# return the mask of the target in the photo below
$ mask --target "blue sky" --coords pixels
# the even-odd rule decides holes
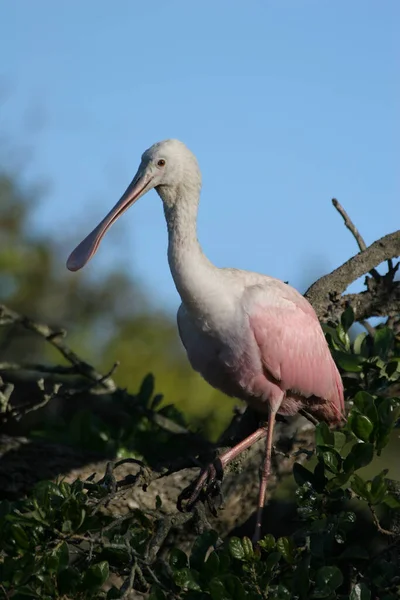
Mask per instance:
[[[36,212],[32,226],[63,243],[66,255],[99,221],[120,196],[136,171],[142,152],[154,142],[171,136],[181,139],[197,154],[203,174],[203,189],[199,220],[199,238],[208,257],[219,266],[230,266],[262,272],[284,279],[301,289],[317,277],[340,264],[356,251],[356,244],[329,202],[334,195],[342,202],[368,243],[399,227],[399,48],[400,3],[396,0],[381,2],[362,0],[328,2],[323,0],[283,1],[190,0],[141,2],[135,0],[15,1],[0,4],[0,124],[2,136],[27,157],[22,171],[25,181],[47,181],[48,194]],[[160,201],[154,191],[145,197],[114,226],[81,276],[95,277],[121,264],[144,282],[156,304],[175,310],[179,301],[166,262],[166,229]]]

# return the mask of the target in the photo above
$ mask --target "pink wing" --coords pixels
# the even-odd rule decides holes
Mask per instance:
[[[274,301],[270,304],[262,300],[262,296],[257,294],[248,313],[251,328],[259,348],[264,368],[280,383],[280,387],[286,391],[292,391],[306,398],[313,396],[326,400],[342,413],[344,409],[343,387],[340,375],[333,360],[318,319],[311,305],[299,294],[292,294],[295,290],[289,289],[290,293],[280,298],[280,302]]]

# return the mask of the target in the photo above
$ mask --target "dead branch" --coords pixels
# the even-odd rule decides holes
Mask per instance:
[[[368,248],[363,238],[358,230],[350,218],[348,214],[335,197],[332,201],[333,206],[337,209],[339,213],[343,217],[345,225],[348,228],[355,238],[360,250],[360,251],[364,251]],[[371,269],[370,273],[376,280],[380,281],[380,275],[375,269]]]
[[[14,311],[3,305],[0,305],[0,326],[9,325],[20,325],[27,329],[32,331],[45,339],[49,343],[58,350],[67,361],[72,364],[76,371],[75,372],[91,379],[94,383],[99,384],[109,391],[115,391],[116,387],[114,382],[110,378],[106,378],[100,374],[89,364],[78,357],[62,340],[66,335],[65,329],[58,331],[51,329],[48,325],[36,322],[25,316],[20,315]]]
[[[386,235],[366,248],[365,242],[341,205],[334,198],[333,203],[344,219],[346,227],[351,231],[356,239],[361,251],[329,274],[322,277],[309,287],[305,295],[312,305],[321,321],[337,321],[346,306],[351,305],[354,311],[356,320],[364,320],[373,316],[394,316],[400,312],[400,283],[394,280],[399,264],[394,265],[389,262],[388,271],[383,277],[374,269],[383,262],[400,256],[400,230]],[[357,294],[342,295],[349,285],[367,273],[371,273],[374,277],[366,279],[367,290]]]

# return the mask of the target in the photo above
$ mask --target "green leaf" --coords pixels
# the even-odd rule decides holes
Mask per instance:
[[[334,446],[334,437],[333,433],[325,422],[320,422],[316,427],[315,431],[315,435],[316,445],[324,446],[325,445],[330,446]]]
[[[365,442],[369,441],[370,436],[373,430],[373,424],[367,416],[353,412],[349,420],[349,424],[355,436]]]
[[[154,388],[155,384],[154,376],[152,373],[148,373],[143,379],[137,396],[143,405],[149,405],[151,399],[154,392]]]
[[[34,495],[38,500],[40,504],[46,505],[47,502],[52,495],[57,497],[64,498],[63,490],[57,485],[53,482],[44,480],[46,481],[41,481],[36,484],[33,491]]]
[[[349,598],[349,600],[371,600],[371,593],[368,587],[363,583],[357,583],[352,589]]]
[[[363,368],[363,364],[366,359],[362,355],[356,354],[352,354],[338,350],[333,350],[332,352],[335,362],[345,371],[353,373],[361,372]]]
[[[245,536],[245,537],[242,538],[242,546],[244,551],[245,557],[245,559],[249,560],[253,558],[254,556],[254,550],[252,542],[249,538]]]
[[[156,410],[160,405],[162,402],[164,398],[163,394],[156,394],[153,399],[151,403],[151,407],[150,407],[152,411],[156,411]]]
[[[337,334],[338,337],[342,345],[346,351],[350,351],[350,339],[347,333],[344,329],[340,323],[336,328]]]
[[[357,470],[368,465],[372,461],[374,453],[374,448],[373,444],[360,442],[354,445],[345,460],[343,467],[346,472]]]
[[[29,548],[30,544],[29,538],[27,534],[21,525],[17,524],[12,524],[10,530],[10,532],[12,536],[16,542],[19,547],[25,550]]]
[[[295,546],[292,539],[286,537],[282,537],[277,540],[276,545],[277,550],[280,552],[283,557],[289,564],[293,564],[294,560],[295,552]]]
[[[352,476],[351,487],[351,488],[355,493],[358,496],[365,499],[365,500],[370,501],[370,495],[367,487],[367,483],[360,477],[356,474]]]
[[[323,323],[322,328],[327,338],[330,347],[334,349],[337,349],[342,348],[343,350],[343,344],[339,338],[338,333],[336,329]]]
[[[188,558],[186,554],[181,550],[177,548],[173,548],[170,553],[169,558],[169,563],[172,569],[182,569],[188,566]]]
[[[213,577],[217,576],[220,568],[220,562],[218,554],[213,550],[208,557],[202,569],[202,575],[205,575],[209,580]]]
[[[101,561],[103,562],[96,563],[90,566],[86,572],[83,579],[83,583],[84,589],[91,591],[95,591],[105,583],[109,576],[109,566],[107,561]]]
[[[61,493],[64,498],[68,498],[70,496],[71,492],[71,487],[67,482],[63,481],[61,483],[60,481],[59,488]]]
[[[334,431],[336,432],[333,432],[334,438],[334,447],[337,451],[341,452],[340,451],[343,447],[347,441],[346,436],[343,432],[338,431]]]
[[[341,324],[345,332],[346,331],[347,332],[350,328],[354,322],[355,318],[354,312],[351,306],[348,306],[342,314],[341,317]]]
[[[335,474],[337,474],[341,467],[342,460],[341,456],[333,447],[325,446],[318,446],[317,449],[318,459],[322,460],[328,470]]]
[[[400,357],[396,357],[386,364],[385,371],[387,376],[389,380],[395,381],[399,378],[400,374]]]
[[[382,502],[390,508],[395,509],[399,509],[400,507],[400,499],[398,499],[395,495],[391,493],[387,493],[384,497],[382,501]]]
[[[69,561],[69,553],[68,546],[66,542],[62,542],[59,546],[54,549],[50,554],[51,557],[54,558],[54,572],[59,572],[68,567]]]
[[[259,546],[266,551],[269,552],[274,549],[276,544],[275,539],[271,534],[267,534],[263,539],[259,541]]]
[[[388,473],[388,469],[384,469],[381,473],[374,477],[371,483],[370,495],[372,504],[377,504],[381,503],[386,493],[387,489],[387,485],[385,481],[385,478]]]
[[[215,578],[210,581],[209,585],[209,589],[212,600],[232,600],[230,596],[227,592],[223,583],[219,578]]]
[[[373,348],[374,354],[378,356],[384,360],[386,360],[388,356],[394,345],[394,335],[393,330],[387,327],[383,327],[376,330],[374,338],[374,343]]]
[[[391,398],[384,398],[379,401],[378,408],[378,414],[379,420],[383,426],[390,428],[393,424],[395,418],[396,412],[395,414],[393,402]]]
[[[326,476],[325,475],[325,471],[324,464],[319,461],[318,461],[314,469],[313,473],[314,477],[315,489],[319,491],[322,491],[328,480]]]
[[[293,466],[293,475],[296,482],[298,486],[302,486],[305,483],[310,483],[314,487],[314,480],[315,478],[313,473],[299,463],[295,462]]]
[[[366,415],[371,421],[374,425],[378,423],[378,415],[375,403],[374,397],[368,393],[363,391],[359,391],[354,398],[354,404],[362,414]]]
[[[273,552],[271,553],[270,553],[265,561],[265,566],[268,571],[272,571],[274,568],[279,562],[281,558],[281,556],[280,552]]]
[[[343,485],[347,483],[347,482],[351,476],[351,472],[343,472],[345,473],[340,473],[326,483],[326,489],[333,492],[339,490]]]
[[[198,582],[198,572],[189,568],[184,568],[179,570],[175,570],[173,575],[175,584],[183,589],[201,591],[201,588]]]
[[[367,334],[368,333],[364,332],[360,334],[359,334],[354,341],[353,346],[353,350],[355,354],[361,354],[366,357],[368,356],[368,352],[366,352],[364,340],[367,338]]]
[[[211,548],[215,547],[218,539],[218,535],[216,531],[212,530],[207,530],[197,537],[193,545],[191,553],[189,562],[192,567],[197,570],[201,570],[205,560],[205,558],[210,549]]]
[[[18,587],[22,584],[26,583],[27,579],[28,581],[30,577],[31,576],[26,574],[23,570],[15,570],[12,575],[12,583],[16,586]]]
[[[332,592],[342,585],[343,581],[343,577],[342,573],[338,567],[334,566],[325,566],[320,568],[317,572],[316,577],[316,584],[318,589],[324,590],[328,590]]]
[[[229,550],[232,557],[235,558],[239,560],[243,560],[245,557],[245,553],[241,540],[237,537],[232,537],[229,541]]]

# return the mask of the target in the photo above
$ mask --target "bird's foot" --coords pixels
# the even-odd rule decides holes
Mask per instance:
[[[214,500],[217,496],[222,497],[221,488],[224,473],[222,464],[220,458],[209,464],[200,474],[200,476],[182,491],[178,497],[177,506],[181,512],[188,511],[200,500],[206,501],[213,515],[217,516],[217,511]]]

